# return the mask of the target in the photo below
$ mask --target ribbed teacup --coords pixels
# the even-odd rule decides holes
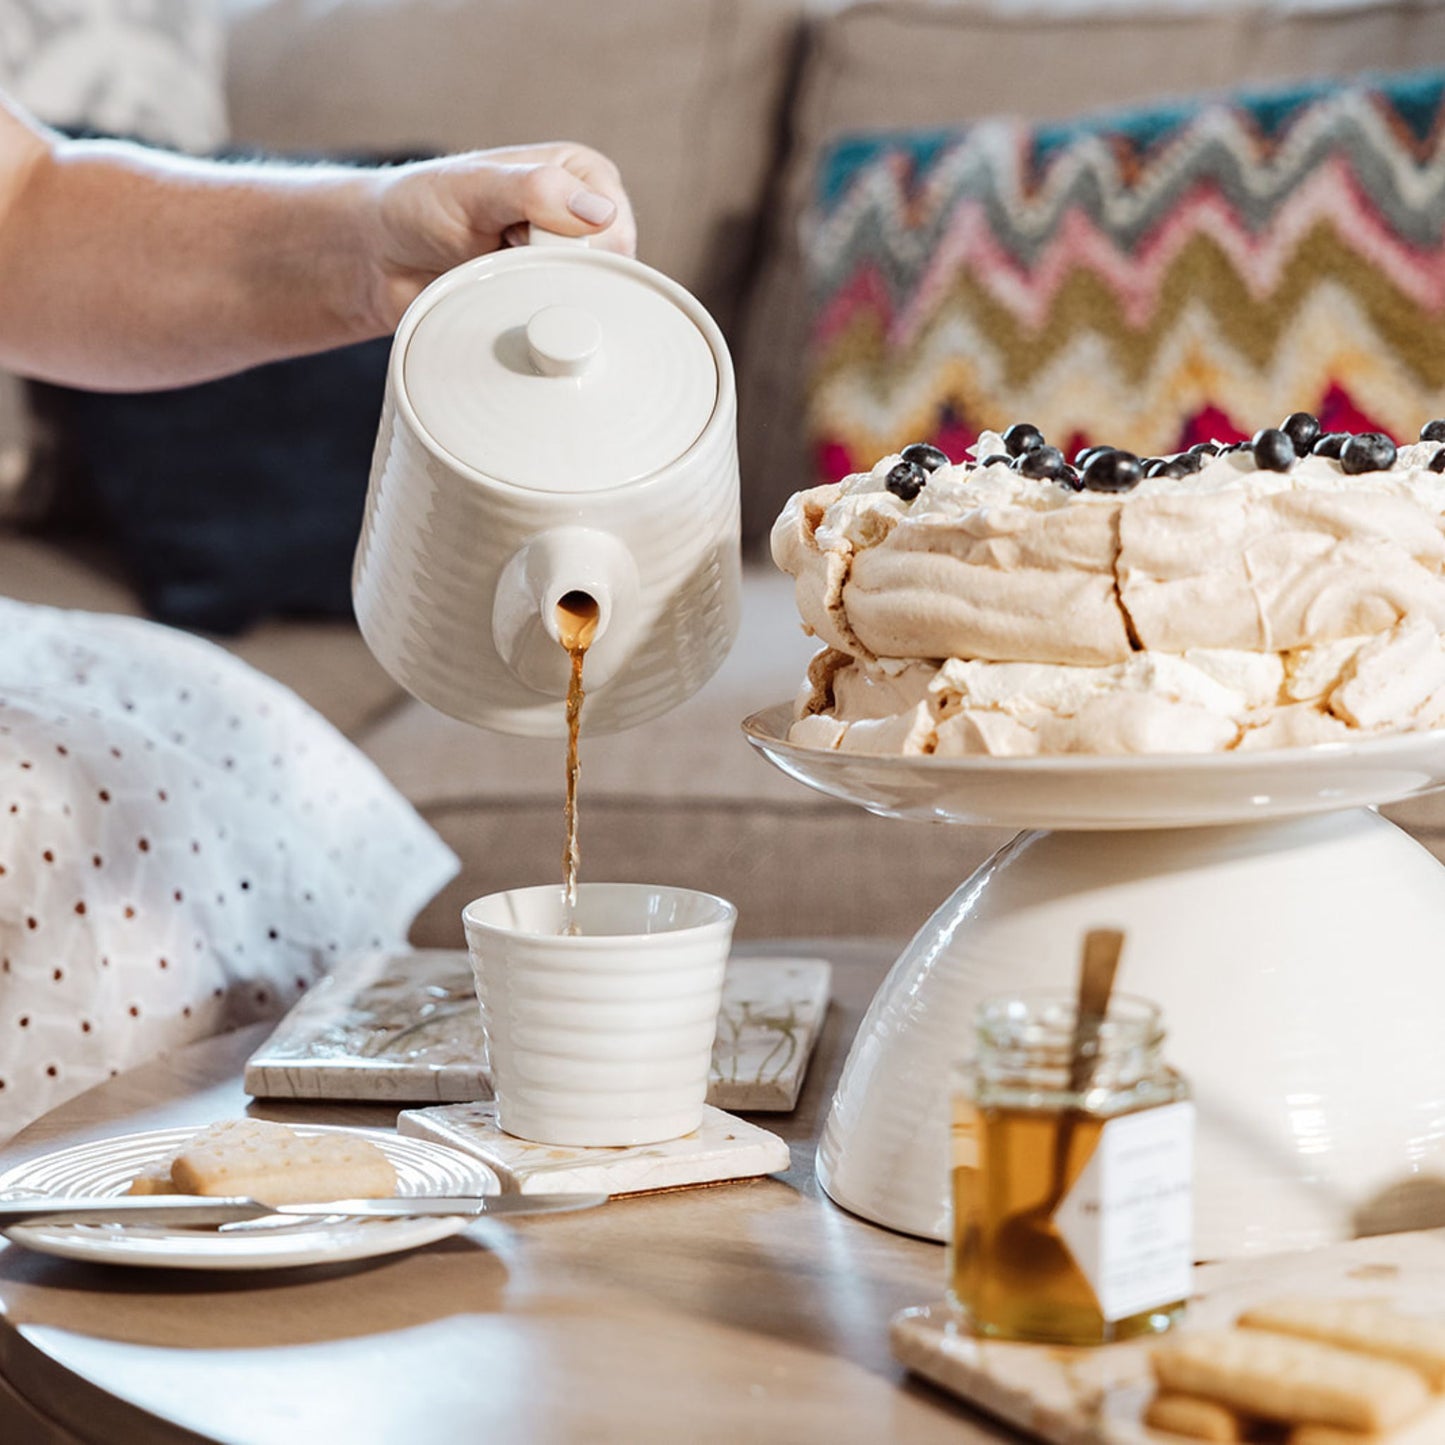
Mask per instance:
[[[541,1143],[582,1146],[629,1146],[680,1137],[696,1130],[702,1118],[725,969],[736,913],[732,904],[713,895],[686,889],[641,884],[585,883],[578,887],[575,934],[564,933],[565,905],[561,887],[541,886],[505,891],[472,901],[462,914],[488,1044],[499,1127],[516,1136]]]

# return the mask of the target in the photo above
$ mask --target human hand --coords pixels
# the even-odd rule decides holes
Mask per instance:
[[[597,247],[630,256],[635,251],[636,231],[632,210],[616,166],[602,154],[585,146],[564,142],[471,152],[373,173],[367,247],[373,308],[378,329],[392,331],[408,305],[433,278],[466,260],[525,240],[528,223],[565,235],[595,237]]]

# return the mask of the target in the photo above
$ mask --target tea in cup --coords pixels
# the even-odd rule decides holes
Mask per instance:
[[[499,1127],[518,1137],[542,1143],[576,1146],[625,1146],[658,1142],[692,1133],[701,1122],[736,908],[714,895],[681,888],[627,883],[583,883],[577,888],[571,933],[565,891],[554,884],[511,890],[476,899],[465,908],[463,918],[489,1051]]]

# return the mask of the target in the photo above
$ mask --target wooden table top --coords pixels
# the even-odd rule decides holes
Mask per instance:
[[[61,1260],[0,1243],[0,1440],[22,1444],[227,1441],[247,1445],[545,1442],[983,1442],[1016,1438],[901,1371],[888,1354],[887,1323],[897,1309],[942,1295],[943,1249],[860,1222],[827,1201],[813,1178],[814,1147],[851,1037],[897,946],[879,942],[826,940],[738,950],[825,955],[834,962],[834,1000],[795,1113],[754,1117],[790,1142],[793,1168],[778,1178],[615,1200],[594,1212],[475,1223],[465,1234],[413,1252],[354,1264],[232,1274],[102,1267]],[[394,1107],[248,1100],[240,1085],[241,1068],[268,1025],[207,1041],[110,1081],[31,1125],[0,1156],[0,1170],[59,1147],[122,1133],[251,1115],[289,1121],[392,1125]]]

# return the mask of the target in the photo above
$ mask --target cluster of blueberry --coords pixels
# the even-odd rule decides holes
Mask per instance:
[[[1315,415],[1296,411],[1276,428],[1263,428],[1250,440],[1221,445],[1205,442],[1169,458],[1144,458],[1114,447],[1090,447],[1078,452],[1070,465],[1060,449],[1048,444],[1037,426],[1017,422],[1001,435],[1006,451],[980,458],[979,467],[1002,463],[1026,477],[1055,482],[1071,489],[1115,493],[1128,492],[1146,477],[1180,478],[1199,471],[1211,456],[1250,451],[1258,468],[1287,473],[1299,457],[1314,454],[1337,460],[1348,476],[1392,468],[1398,452],[1394,442],[1382,433],[1324,433]],[[885,486],[904,501],[913,501],[927,483],[929,475],[950,460],[936,445],[915,443],[903,448],[900,461],[888,473]],[[1420,441],[1442,443],[1427,466],[1434,472],[1445,472],[1445,419],[1430,420],[1420,431]]]

